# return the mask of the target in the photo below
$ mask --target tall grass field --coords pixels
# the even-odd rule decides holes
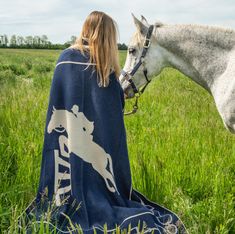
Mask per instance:
[[[167,68],[158,76],[154,78],[139,101],[139,111],[134,115],[125,117],[126,128],[133,186],[149,199],[168,208],[178,214],[185,225],[189,233],[198,234],[226,233],[235,234],[235,136],[228,132],[225,128],[216,109],[213,98],[206,91],[179,72],[173,69]],[[15,232],[14,226],[16,219],[35,197],[39,181],[40,169],[44,132],[50,87],[56,61],[61,51],[10,49],[0,49],[0,233]],[[126,111],[131,110],[134,100],[126,100]],[[122,67],[125,60],[126,52],[120,52],[120,62]]]

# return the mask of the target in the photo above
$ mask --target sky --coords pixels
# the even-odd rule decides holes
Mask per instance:
[[[72,35],[78,36],[82,27],[82,25],[88,14],[94,10],[103,11],[111,16],[117,22],[119,30],[119,43],[124,43],[128,44],[131,36],[135,30],[135,26],[131,14],[132,12],[138,19],[143,14],[150,24],[158,21],[169,24],[181,23],[185,24],[190,23],[221,26],[235,29],[235,0],[162,0],[135,0],[131,1],[125,0],[42,0],[38,1],[26,0],[0,0],[0,35],[7,34],[9,37],[13,34],[24,36],[33,35],[47,35],[49,40],[53,43],[63,43],[70,40]]]

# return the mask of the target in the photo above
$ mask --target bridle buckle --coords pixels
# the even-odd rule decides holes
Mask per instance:
[[[121,73],[125,79],[125,80],[130,81],[128,80],[132,79],[132,75],[130,73],[123,70],[121,70]]]
[[[149,38],[145,38],[145,40],[143,46],[145,48],[149,48],[151,43],[151,40]]]

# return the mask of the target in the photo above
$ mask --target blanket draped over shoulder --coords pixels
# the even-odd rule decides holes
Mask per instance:
[[[99,87],[97,73],[94,68],[95,64],[89,64],[89,53],[82,54],[79,50],[69,48],[62,51],[57,61],[52,80],[45,127],[40,180],[37,196],[26,210],[27,216],[38,223],[43,220],[57,233],[79,233],[76,229],[80,227],[86,234],[95,233],[104,233],[104,224],[107,224],[107,233],[112,233],[117,226],[122,230],[130,228],[132,234],[141,230],[145,233],[186,233],[185,227],[179,218],[173,212],[149,200],[142,194],[132,187],[132,181],[126,139],[126,134],[123,117],[124,101],[124,95],[121,87],[114,73],[110,73],[110,82],[108,87]],[[50,218],[44,218],[46,214],[50,214]]]

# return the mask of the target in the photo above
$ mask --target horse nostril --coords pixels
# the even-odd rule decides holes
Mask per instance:
[[[83,127],[83,130],[86,131],[86,129],[87,128]]]

